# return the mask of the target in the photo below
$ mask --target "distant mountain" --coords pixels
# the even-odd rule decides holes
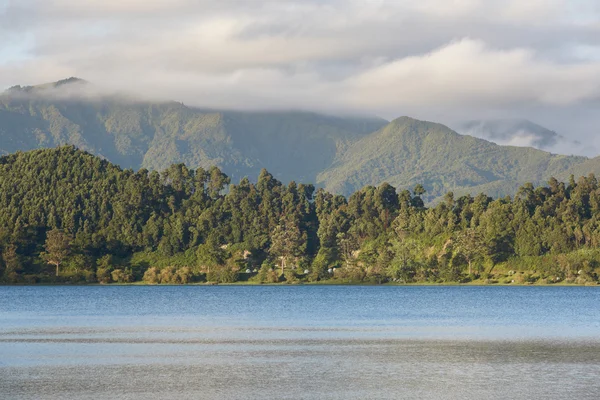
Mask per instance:
[[[245,175],[255,180],[262,168],[266,168],[284,183],[292,180],[315,183],[337,193],[348,194],[366,185],[377,185],[385,181],[401,189],[411,188],[417,183],[423,184],[428,191],[426,199],[432,201],[450,190],[460,194],[485,192],[493,196],[512,194],[525,182],[542,183],[552,176],[566,180],[572,172],[576,175],[600,174],[600,158],[554,155],[538,149],[498,145],[485,140],[459,134],[444,125],[403,117],[389,123],[383,119],[367,117],[344,117],[297,111],[277,112],[244,112],[198,109],[175,102],[149,102],[122,95],[101,95],[94,93],[93,85],[76,78],[43,85],[12,88],[0,95],[0,154],[70,144],[105,158],[125,168],[162,170],[174,163],[185,163],[191,168],[218,166],[236,182]],[[539,146],[555,143],[561,136],[524,121],[520,126],[536,133]],[[500,125],[486,124],[496,134],[510,135],[510,129],[498,129]]]
[[[48,83],[32,86],[23,86],[17,85],[12,87],[8,89],[8,92],[12,92],[13,94],[21,92],[22,93],[34,93],[39,94],[49,90],[61,88],[68,86],[81,88],[83,85],[87,85],[89,83],[82,79],[75,77],[71,77],[66,79]]]
[[[379,118],[339,117],[306,112],[257,112],[253,113],[195,109],[176,102],[156,103],[135,100],[122,96],[71,96],[84,81],[74,78],[45,85],[23,87],[15,86],[0,96],[0,155],[17,151],[70,144],[103,157],[126,168],[164,169],[173,163],[185,163],[192,167],[217,165],[235,179],[247,176],[256,178],[263,167],[271,171],[282,181],[298,180],[315,182],[318,173],[327,168],[349,145],[365,135],[385,125],[387,121]]]
[[[455,129],[459,134],[469,135],[488,140],[501,145],[509,145],[523,147],[532,147],[543,150],[561,154],[576,154],[591,153],[580,142],[569,139],[553,131],[535,123],[525,119],[496,119],[494,120],[475,120],[462,123],[456,125]]]
[[[385,181],[399,188],[411,188],[419,182],[428,190],[428,199],[432,200],[451,190],[459,194],[484,192],[493,196],[513,194],[519,186],[526,182],[543,183],[553,176],[566,180],[572,171],[580,175],[600,172],[600,158],[590,159],[579,156],[556,155],[536,149],[497,145],[482,139],[460,135],[444,125],[402,117],[393,121],[378,131],[357,141],[329,168],[319,175],[318,183],[335,192],[350,193],[366,185],[377,185]]]

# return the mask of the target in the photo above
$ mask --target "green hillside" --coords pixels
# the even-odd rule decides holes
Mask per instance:
[[[443,125],[405,117],[401,117],[374,133],[354,143],[331,167],[320,174],[317,182],[333,192],[350,193],[366,185],[377,185],[385,181],[399,188],[411,188],[418,183],[423,184],[428,192],[427,199],[432,200],[450,191],[460,194],[484,192],[494,196],[513,194],[520,184],[527,182],[542,183],[554,175],[566,180],[572,172],[578,176],[600,171],[600,159],[589,159],[585,157],[556,155],[531,148],[500,146],[478,138],[460,135]]]
[[[55,83],[28,87],[14,87],[0,95],[0,154],[71,144],[81,149],[102,157],[124,168],[157,170],[161,171],[176,163],[184,163],[192,168],[217,166],[236,182],[245,176],[255,181],[262,167],[274,172],[279,180],[313,182],[332,192],[347,195],[367,185],[378,185],[386,181],[400,189],[411,188],[419,182],[427,189],[426,201],[432,201],[452,190],[458,195],[484,192],[495,197],[511,195],[524,183],[542,184],[551,176],[567,181],[572,173],[577,176],[600,172],[600,158],[590,159],[584,157],[556,155],[530,148],[497,145],[482,139],[458,134],[444,125],[402,117],[390,123],[378,118],[329,116],[315,113],[295,111],[267,112],[246,112],[211,110],[192,108],[176,102],[153,103],[122,96],[86,97],[77,91],[85,91],[89,84],[81,80],[72,78]]]
[[[90,100],[58,99],[43,95],[46,85],[36,87],[14,88],[0,96],[0,154],[8,154],[17,151],[71,144],[116,163],[125,168],[162,170],[174,163],[185,163],[192,167],[218,166],[235,180],[247,176],[255,179],[262,168],[278,171],[277,178],[287,181],[292,180],[315,181],[317,174],[330,165],[349,145],[365,135],[385,125],[387,121],[375,118],[335,117],[306,112],[259,112],[251,113],[194,109],[179,103],[150,103],[113,96]]]
[[[567,184],[552,179],[546,186],[523,185],[513,199],[493,199],[485,195],[457,197],[449,194],[435,205],[425,207],[419,191],[400,190],[388,184],[363,187],[346,198],[303,183],[282,183],[264,169],[255,183],[245,179],[234,185],[220,169],[189,169],[183,164],[172,165],[161,173],[128,170],[69,145],[56,148],[22,152],[0,157],[0,283],[118,283],[181,284],[193,282],[226,283],[251,280],[256,283],[293,283],[323,281],[329,283],[521,283],[597,285],[600,272],[600,187],[595,176],[573,179]]]

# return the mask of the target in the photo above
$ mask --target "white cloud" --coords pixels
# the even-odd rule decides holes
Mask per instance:
[[[168,98],[199,106],[245,108],[295,108],[329,110],[359,110],[389,117],[405,114],[431,119],[471,119],[483,116],[527,116],[543,124],[546,120],[562,126],[577,126],[574,133],[582,139],[600,119],[595,113],[580,113],[589,120],[568,122],[569,115],[600,97],[600,61],[595,51],[600,47],[600,7],[596,0],[368,0],[221,0],[217,2],[206,0],[16,0],[5,3],[0,0],[0,36],[11,39],[0,43],[0,86],[40,83],[77,75],[102,87],[137,92],[155,98]]]
[[[559,105],[592,99],[600,95],[600,61],[575,64],[560,64],[536,59],[534,51],[526,49],[497,50],[487,47],[482,41],[463,39],[424,55],[402,58],[366,71],[352,79],[350,95],[353,103],[370,102],[377,107],[418,105],[416,106],[474,107],[482,104],[494,107],[505,107],[526,102]]]

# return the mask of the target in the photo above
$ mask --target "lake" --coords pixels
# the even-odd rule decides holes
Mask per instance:
[[[6,286],[0,288],[0,399],[530,399],[600,399],[600,287],[342,286]]]

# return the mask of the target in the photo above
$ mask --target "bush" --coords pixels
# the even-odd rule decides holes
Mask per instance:
[[[76,274],[83,270],[83,271],[88,270],[93,268],[94,263],[93,258],[85,256],[81,254],[76,254],[69,257],[64,264],[60,265],[62,270],[74,270]]]
[[[172,266],[161,269],[154,267],[148,268],[145,272],[142,279],[146,284],[185,284],[189,283],[194,279],[194,275],[190,267],[182,267],[177,269]]]
[[[170,266],[162,269],[159,274],[159,282],[162,284],[168,284],[177,283],[176,280],[176,271],[175,267]]]
[[[361,265],[351,265],[338,268],[334,268],[333,271],[334,271],[333,275],[335,278],[345,280],[351,282],[357,282],[364,281],[366,277],[366,272]]]
[[[177,283],[183,284],[187,284],[191,282],[193,277],[192,270],[188,267],[184,267],[177,269],[176,272]]]
[[[592,283],[596,282],[595,281],[590,275],[584,272],[583,272],[576,278],[574,282],[579,285],[584,285]]]
[[[4,277],[4,281],[11,284],[18,283],[20,279],[20,275],[17,273],[13,271],[9,272],[5,272]]]
[[[262,283],[275,283],[279,282],[279,276],[275,267],[271,264],[265,261],[261,266],[261,267],[257,274],[252,280]]]
[[[95,283],[97,282],[96,275],[93,271],[85,270],[87,271],[83,271],[82,274],[86,283]]]
[[[96,273],[96,279],[99,283],[106,284],[111,282],[111,268],[99,267],[98,266]]]
[[[286,270],[284,274],[284,276],[286,283],[291,284],[295,284],[299,283],[299,280],[295,274],[294,271],[290,270]]]
[[[224,283],[231,283],[236,282],[238,278],[239,268],[234,264],[229,263],[222,266],[216,266],[212,268],[210,272],[207,273],[207,279],[209,282]]]
[[[126,268],[128,269],[122,270],[124,269],[116,269],[111,273],[111,277],[114,282],[123,283],[129,283],[134,281],[133,273],[132,273],[131,269]]]
[[[96,272],[96,280],[100,283],[106,284],[111,282],[112,278],[111,274],[114,268],[113,261],[113,257],[110,255],[104,255],[103,257],[99,258],[96,262],[97,267]]]
[[[334,250],[329,248],[321,248],[316,256],[313,261],[311,271],[308,276],[308,280],[311,282],[317,281],[321,279],[327,279],[331,277],[328,271],[330,267],[335,261],[337,256]]]
[[[150,284],[158,284],[160,283],[159,270],[155,267],[151,267],[146,270],[143,276],[143,282]]]
[[[517,273],[512,276],[512,278],[511,283],[522,284],[526,282],[527,280],[526,276],[522,273]]]

